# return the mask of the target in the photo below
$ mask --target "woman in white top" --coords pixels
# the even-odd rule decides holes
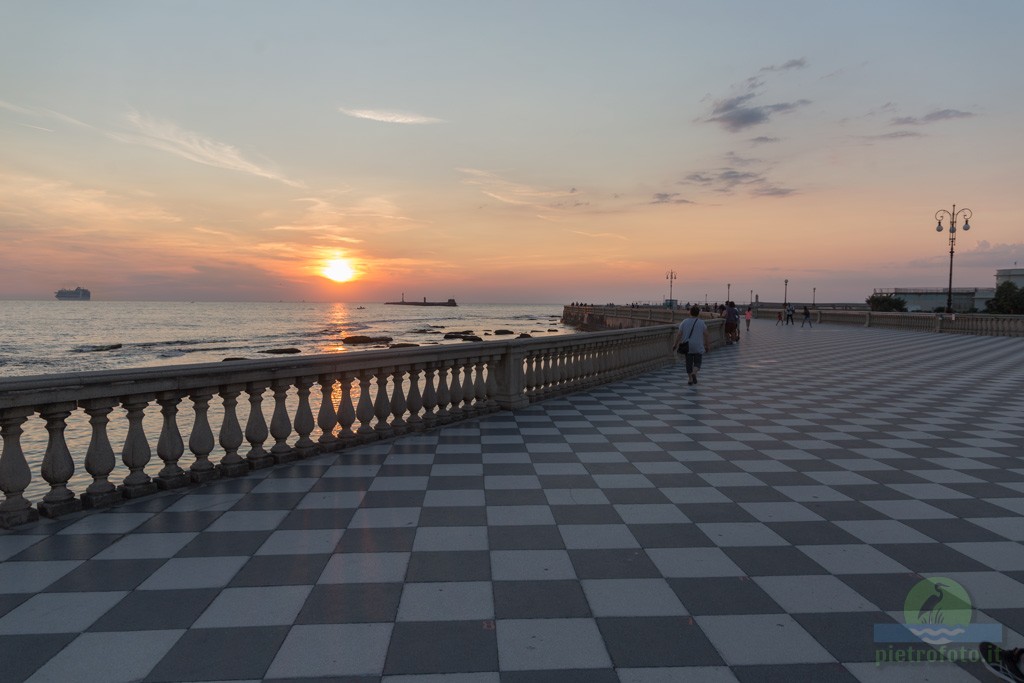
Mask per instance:
[[[700,317],[700,307],[695,305],[690,310],[690,317],[680,323],[673,345],[673,351],[677,350],[680,343],[684,341],[688,343],[688,351],[685,355],[686,369],[688,377],[688,385],[698,384],[698,373],[701,367],[703,354],[710,350],[710,336],[707,325]]]

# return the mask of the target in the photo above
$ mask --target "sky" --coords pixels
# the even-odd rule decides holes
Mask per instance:
[[[970,232],[958,221],[953,286],[995,287],[995,270],[1024,265],[1024,235],[1018,187],[1024,175],[1024,40],[1024,3],[1014,0],[716,1],[492,0],[255,0],[0,1],[0,299],[52,299],[56,288],[81,284],[102,300],[303,301],[374,302],[406,297],[481,302],[659,302],[670,294],[681,301],[726,300],[861,302],[876,288],[946,286],[949,275],[949,223],[937,233],[935,211],[971,208]]]

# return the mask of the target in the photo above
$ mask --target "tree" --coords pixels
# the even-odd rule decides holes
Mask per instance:
[[[869,306],[871,311],[886,312],[906,312],[906,301],[902,298],[896,297],[894,293],[875,293],[865,300]]]
[[[1018,288],[1016,284],[1011,281],[1005,281],[996,288],[994,298],[986,301],[986,312],[1000,314],[1020,314],[1024,313],[1024,289]]]

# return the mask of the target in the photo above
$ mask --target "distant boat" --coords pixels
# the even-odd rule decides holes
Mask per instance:
[[[458,305],[454,298],[450,298],[446,301],[442,302],[437,302],[427,301],[425,297],[424,297],[423,301],[405,301],[403,292],[401,301],[393,301],[385,302],[385,304],[390,305],[424,306],[439,306],[454,307]]]
[[[77,287],[74,289],[60,289],[55,294],[56,299],[61,300],[66,300],[87,301],[91,299],[91,291],[82,287]]]

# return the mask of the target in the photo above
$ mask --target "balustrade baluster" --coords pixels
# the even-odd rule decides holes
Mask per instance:
[[[419,384],[421,371],[421,366],[418,364],[411,366],[409,377],[409,391],[407,401],[407,408],[409,415],[407,422],[410,431],[421,431],[424,427],[424,421],[420,414],[423,407],[423,400]]]
[[[448,366],[447,361],[441,361],[438,371],[437,400],[438,405],[437,416],[437,424],[448,424],[452,419],[448,407],[451,400],[451,394],[449,389],[448,370]]]
[[[377,435],[380,439],[388,438],[394,435],[394,431],[392,427],[388,422],[388,418],[391,413],[391,408],[387,390],[387,379],[392,370],[391,368],[380,368],[376,374],[376,394],[374,404],[374,411],[376,419],[374,430]]]
[[[391,425],[394,435],[400,435],[409,431],[409,426],[404,417],[407,406],[404,385],[405,369],[399,366],[392,376],[392,393],[390,405],[392,418]]]
[[[290,386],[290,380],[277,380],[270,386],[273,390],[275,405],[271,420],[270,430],[271,436],[276,440],[270,452],[277,464],[293,461],[296,456],[291,446],[286,441],[291,434],[292,428],[287,409],[287,393]]]
[[[312,440],[310,436],[315,427],[310,401],[310,392],[313,382],[313,378],[301,377],[296,380],[297,393],[299,400],[294,422],[294,429],[298,436],[294,449],[300,458],[308,458],[316,452],[316,445]]]
[[[434,382],[436,368],[433,364],[429,364],[424,370],[423,411],[422,419],[425,428],[430,428],[437,424],[438,417],[435,411],[438,404],[438,400]]]
[[[370,383],[373,373],[367,370],[363,370],[359,374],[360,394],[356,411],[356,415],[359,421],[359,426],[356,433],[361,441],[368,441],[376,437],[376,433],[371,424],[374,414],[374,407],[370,397]]]
[[[4,443],[0,454],[0,488],[5,494],[4,501],[0,505],[0,525],[6,528],[37,521],[40,514],[23,495],[25,490],[31,482],[32,474],[22,449],[20,438],[23,432],[22,426],[29,415],[34,412],[31,407],[0,409],[0,437]]]
[[[75,402],[63,402],[44,406],[39,409],[40,416],[45,420],[48,436],[47,445],[41,467],[42,478],[50,485],[51,489],[37,505],[40,515],[52,518],[82,510],[82,503],[66,485],[74,473],[75,467],[64,435],[67,419],[76,407]]]
[[[125,478],[120,489],[124,497],[130,499],[152,494],[158,487],[144,470],[152,456],[152,451],[145,433],[143,424],[144,412],[152,397],[136,395],[122,398],[121,402],[127,413],[128,429],[121,456],[123,464],[129,469],[129,473]]]
[[[320,428],[322,433],[318,439],[318,452],[329,452],[335,450],[339,439],[334,434],[334,429],[338,423],[338,416],[334,407],[333,394],[335,379],[333,375],[321,374],[318,379],[321,390],[321,400],[317,416],[317,424]]]
[[[264,449],[264,445],[269,437],[269,431],[262,408],[263,397],[268,385],[264,382],[251,382],[245,386],[250,408],[245,431],[245,437],[250,447],[245,459],[250,469],[256,470],[271,466],[274,462],[274,457]]]
[[[474,402],[474,411],[478,414],[482,414],[490,411],[487,401],[487,392],[486,383],[484,377],[484,369],[486,362],[486,358],[478,358],[475,363],[474,384],[473,388]]]
[[[463,400],[463,391],[460,373],[465,369],[463,360],[458,359],[453,362],[451,373],[451,380],[449,390],[451,405],[449,409],[450,420],[455,421],[464,419],[467,415],[466,411],[460,406]]]
[[[213,480],[219,478],[220,474],[209,459],[209,455],[215,446],[214,436],[208,418],[209,402],[214,394],[215,390],[211,388],[198,390],[190,394],[190,398],[193,404],[194,422],[189,438],[188,445],[190,451],[195,457],[189,471],[193,482],[200,483]]]
[[[530,402],[533,402],[538,395],[537,388],[538,376],[537,369],[538,357],[536,352],[530,352],[530,354],[525,360],[526,373],[525,386],[525,393]]]
[[[475,386],[473,376],[473,369],[476,363],[475,359],[467,359],[463,368],[463,382],[462,387],[463,411],[466,417],[471,417],[479,414],[481,412],[474,406],[475,394]]]
[[[85,493],[81,496],[83,504],[86,508],[96,508],[107,507],[121,501],[122,497],[113,483],[108,479],[116,464],[116,459],[107,432],[107,426],[109,422],[109,414],[117,404],[116,399],[104,398],[81,401],[81,405],[90,418],[91,434],[85,457],[85,469],[93,478]]]
[[[357,438],[352,429],[356,418],[351,396],[351,384],[354,376],[350,373],[346,372],[340,377],[341,394],[338,412],[338,422],[341,428],[338,435],[339,440],[343,446],[348,446],[356,442]]]
[[[498,356],[490,356],[487,360],[486,391],[487,391],[487,407],[489,411],[496,411],[499,405],[497,399],[498,390],[497,369],[500,359]]]
[[[184,452],[184,444],[177,424],[176,417],[182,394],[178,392],[163,392],[156,395],[156,402],[161,406],[162,424],[157,444],[157,455],[164,464],[155,481],[158,488],[165,490],[179,488],[186,485],[191,481],[189,475],[184,472],[178,463]]]
[[[218,465],[221,475],[229,477],[241,476],[249,471],[249,466],[237,452],[243,441],[243,434],[237,416],[237,399],[243,389],[242,385],[229,385],[221,387],[220,393],[223,403],[224,417],[219,434],[219,443],[225,452]]]

